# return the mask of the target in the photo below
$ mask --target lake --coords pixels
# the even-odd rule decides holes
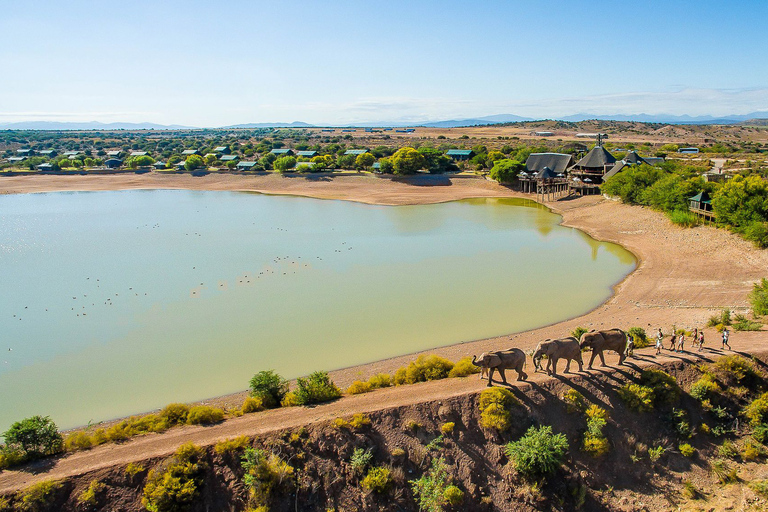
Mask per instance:
[[[598,242],[582,232],[559,225],[561,218],[534,202],[517,199],[476,199],[421,206],[372,206],[351,202],[244,193],[158,190],[137,191],[0,195],[0,433],[13,422],[35,414],[50,415],[62,429],[159,408],[171,402],[196,400],[246,389],[253,373],[270,368],[289,378],[456,343],[531,329],[583,314],[608,299],[614,286],[636,267],[634,255],[614,244]]]

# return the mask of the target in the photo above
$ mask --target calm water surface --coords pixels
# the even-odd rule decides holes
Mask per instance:
[[[578,230],[559,226],[560,217],[529,201],[510,199],[474,199],[434,205],[393,207],[371,206],[348,202],[224,192],[174,191],[124,191],[116,192],[60,193],[0,196],[0,433],[16,420],[35,414],[49,415],[63,428],[149,410],[174,401],[189,401],[244,389],[254,372],[271,368],[290,378],[321,369],[333,369],[448,344],[526,330],[582,314],[610,297],[611,287],[635,268],[634,256],[617,245],[597,242]]]

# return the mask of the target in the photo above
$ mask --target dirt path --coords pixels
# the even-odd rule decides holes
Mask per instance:
[[[420,403],[438,401],[464,394],[478,392],[485,388],[485,381],[479,381],[477,375],[465,378],[451,379],[383,389],[362,395],[346,396],[335,402],[308,408],[298,407],[279,409],[246,415],[209,427],[191,426],[172,429],[164,433],[141,436],[120,444],[108,444],[48,461],[42,461],[22,471],[6,471],[0,474],[0,494],[21,489],[42,480],[67,478],[100,469],[170,455],[183,443],[190,442],[203,446],[211,445],[222,440],[241,435],[252,436],[352,415],[387,408],[394,408]],[[636,351],[636,357],[628,359],[630,364],[645,367],[667,362],[685,360],[694,363],[728,353],[711,346],[703,352],[672,353],[665,350],[661,356],[655,356],[655,349],[649,348]],[[768,352],[768,337],[761,333],[748,333],[731,342],[735,351]],[[612,352],[607,359],[609,367],[599,367],[599,360],[592,371],[611,371],[616,362],[616,355]],[[528,382],[539,383],[555,378],[530,371]],[[513,376],[509,374],[510,385],[518,387],[522,392],[531,387],[526,382],[512,382]],[[562,374],[559,378],[569,378],[569,374]],[[715,334],[707,332],[712,340]],[[565,370],[561,362],[560,372]]]

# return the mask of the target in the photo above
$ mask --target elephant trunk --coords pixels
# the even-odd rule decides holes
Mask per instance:
[[[476,362],[476,355],[473,355],[471,363],[475,366],[480,367],[482,366],[478,364]]]

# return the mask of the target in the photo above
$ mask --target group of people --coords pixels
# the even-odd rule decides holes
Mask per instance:
[[[686,339],[686,333],[684,331],[678,334],[673,332],[671,336],[669,350],[676,352],[684,352],[684,348]],[[697,348],[698,351],[702,351],[705,340],[704,337],[704,331],[695,327],[691,339],[694,348]],[[656,355],[660,354],[663,347],[663,342],[664,336],[660,327],[656,337]],[[633,336],[627,332],[627,341],[626,356],[632,356],[635,344]],[[722,349],[728,348],[730,350],[731,348],[728,342],[729,338],[729,331],[725,327],[722,332]]]

